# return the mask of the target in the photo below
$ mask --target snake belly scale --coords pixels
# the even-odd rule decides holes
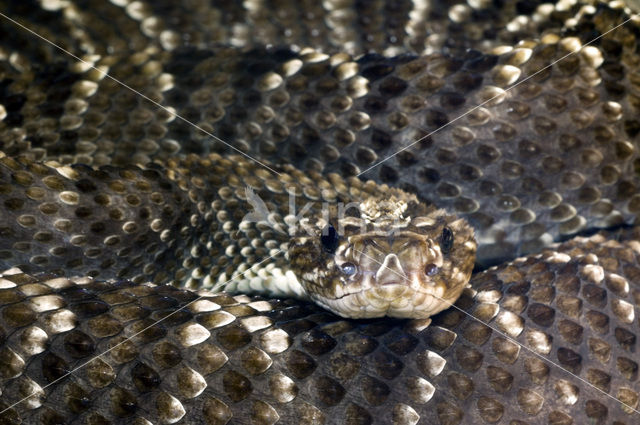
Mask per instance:
[[[0,265],[0,422],[12,424],[105,423],[266,424],[633,424],[640,420],[637,345],[640,274],[638,232],[633,226],[640,208],[638,21],[622,3],[509,1],[496,3],[441,1],[212,2],[74,1],[0,2]],[[552,245],[581,231],[622,225],[628,227]],[[335,204],[357,202],[362,213],[336,217]],[[470,276],[476,244],[480,264],[504,263]],[[27,31],[21,24],[79,58],[80,62]],[[245,296],[209,292],[211,287],[249,292]],[[286,294],[313,299],[342,318],[304,300],[281,297]],[[251,295],[259,281],[274,298]],[[431,288],[427,294],[398,282],[404,280]],[[393,239],[381,230],[380,220],[395,227]],[[421,319],[371,318],[383,314]],[[351,282],[360,285],[346,296]],[[426,205],[430,201],[452,213]]]

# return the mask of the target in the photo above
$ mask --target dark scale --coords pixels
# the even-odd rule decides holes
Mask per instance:
[[[380,167],[379,175],[381,181],[389,184],[397,182],[399,178],[399,174],[397,170],[383,163]]]
[[[435,158],[439,163],[444,165],[448,165],[456,163],[458,159],[457,154],[455,151],[449,149],[439,148],[435,153]]]
[[[309,94],[302,94],[299,99],[299,104],[301,109],[306,112],[315,110],[319,107],[320,103],[320,98],[316,96]]]
[[[619,100],[623,99],[626,93],[626,88],[625,86],[614,81],[605,81],[604,86],[609,96],[614,100]]]
[[[227,113],[228,118],[231,123],[236,123],[245,121],[248,117],[248,113],[246,109],[242,107],[238,106],[229,109],[228,114]]]
[[[338,246],[339,240],[339,236],[336,230],[333,226],[329,225],[322,230],[321,241],[323,247],[327,253],[334,254]]]
[[[419,163],[420,161],[420,156],[410,150],[406,150],[401,152],[396,155],[398,161],[401,166],[406,167],[410,167]]]
[[[495,55],[488,55],[477,52],[471,56],[464,64],[464,69],[475,73],[482,72],[493,68],[498,62],[499,57]]]
[[[481,87],[482,86],[483,78],[482,74],[463,70],[455,74],[452,81],[453,87],[457,90],[462,93],[468,93]]]
[[[640,132],[640,121],[638,120],[625,120],[624,125],[625,133],[631,138],[633,138],[637,136]]]
[[[176,89],[173,89],[164,94],[165,101],[170,104],[183,107],[188,104],[189,100],[188,92]]]
[[[387,102],[385,98],[376,96],[368,96],[364,103],[364,108],[368,113],[373,115],[382,113],[386,111],[387,107]]]
[[[71,371],[71,370],[67,363],[62,359],[58,356],[52,353],[46,353],[42,358],[41,362],[42,366],[42,373],[46,380],[50,383],[64,376]]]
[[[388,133],[378,129],[374,128],[371,134],[370,145],[374,150],[379,152],[386,149],[392,145],[392,137]]]
[[[220,139],[225,140],[233,140],[236,134],[236,129],[232,123],[221,122],[216,127],[218,131],[216,133]],[[225,151],[229,148],[218,142],[212,141],[212,147],[211,151],[220,152]],[[182,127],[187,131],[186,124]],[[198,144],[194,143],[194,148],[196,148]],[[196,151],[190,150],[195,153],[199,153]],[[192,131],[188,128],[189,133]]]
[[[371,81],[374,81],[388,75],[394,71],[394,67],[390,65],[386,64],[378,64],[372,66],[366,67],[362,70],[361,75]],[[360,61],[365,62],[365,59]]]
[[[573,56],[566,58],[569,60],[559,62],[555,65],[565,76],[569,76],[574,75],[579,71],[581,64],[579,57]]]
[[[454,237],[453,233],[451,229],[447,227],[444,227],[442,231],[440,242],[441,248],[443,253],[446,254],[452,249],[453,245]]]
[[[40,70],[35,79],[34,83],[42,86],[44,90],[48,92],[46,102],[39,106],[44,115],[53,118],[59,118],[64,111],[63,102],[70,96],[73,84],[80,79],[79,74],[68,72],[68,64],[61,62]]]
[[[612,60],[617,59],[620,57],[623,51],[623,48],[620,42],[613,40],[608,39],[604,38],[601,43],[601,46],[606,55],[607,58]]]
[[[386,97],[395,97],[401,95],[407,89],[408,85],[405,81],[395,77],[388,77],[383,80],[378,86],[380,93]]]
[[[293,143],[289,145],[288,154],[292,159],[294,161],[299,162],[304,160],[308,155],[308,151],[305,147],[300,144],[293,144]]]
[[[319,145],[322,140],[322,137],[320,133],[310,126],[305,125],[302,129],[302,135],[301,139],[306,149]],[[307,157],[309,154],[308,149],[307,151]]]
[[[466,99],[463,95],[453,92],[443,93],[440,96],[440,106],[446,110],[453,110],[457,109],[465,104]]]
[[[419,175],[421,179],[430,184],[433,184],[439,182],[441,178],[439,171],[435,169],[431,168],[422,168]]]
[[[440,110],[431,108],[426,111],[425,116],[425,124],[428,129],[435,130],[439,129],[449,123],[449,119],[446,113]]]
[[[461,179],[468,181],[472,181],[476,180],[482,176],[482,171],[477,168],[473,166],[466,164],[460,164],[458,167],[458,173]]]
[[[232,87],[239,90],[248,89],[252,88],[255,82],[255,77],[248,75],[241,74],[241,75],[234,78],[233,77],[232,83]]]
[[[3,80],[3,83],[0,87],[3,90],[0,93],[0,101],[7,112],[7,117],[2,121],[11,126],[21,126],[23,118],[20,112],[27,99],[24,94],[10,92],[7,86],[13,81],[9,80]]]
[[[545,186],[540,180],[530,177],[523,177],[521,187],[524,192],[528,193],[537,194],[544,190]]]
[[[357,151],[355,156],[356,160],[359,164],[366,165],[372,164],[377,158],[377,156],[372,150],[365,148],[359,148]]]
[[[190,48],[180,48],[172,56],[170,61],[165,66],[166,71],[177,77],[177,81],[181,81],[181,78],[192,78],[194,77],[191,72],[193,69],[194,63],[199,63],[213,56],[213,52],[206,50],[201,50]],[[190,81],[195,82],[195,79]],[[185,80],[186,82],[190,80]]]

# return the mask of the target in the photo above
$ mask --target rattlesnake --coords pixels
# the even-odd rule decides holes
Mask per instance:
[[[8,423],[107,423],[393,423],[633,423],[639,418],[636,349],[639,238],[635,229],[578,238],[546,250],[549,243],[594,228],[633,224],[639,209],[637,143],[638,123],[637,24],[619,4],[506,2],[502,4],[418,2],[235,3],[89,2],[44,1],[3,5],[2,82],[0,259],[7,268],[0,279],[2,420]],[[441,218],[422,221],[438,235],[453,232],[455,249],[466,248],[461,275],[469,275],[472,250],[466,223],[417,201],[432,202],[468,220],[475,227],[480,267],[531,252],[538,253],[476,274],[456,305],[428,320],[343,320],[302,301],[197,292],[202,286],[244,290],[267,279],[277,296],[291,266],[303,269],[318,258],[304,244],[326,244],[319,233],[302,240],[302,255],[277,256],[289,241],[288,190],[302,195],[297,201],[349,202],[376,195],[375,205],[409,199],[421,213]],[[273,213],[261,223],[239,224],[249,209],[250,187]],[[419,270],[448,274],[447,258],[459,255],[440,245]],[[317,277],[324,264],[301,271]],[[64,48],[65,54],[21,25]]]

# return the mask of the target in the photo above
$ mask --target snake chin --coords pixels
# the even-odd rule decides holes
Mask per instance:
[[[440,286],[429,291],[415,290],[402,283],[395,283],[346,294],[336,299],[318,298],[313,297],[314,301],[329,310],[345,318],[365,319],[385,316],[397,318],[425,319],[449,307],[458,297],[465,285],[461,285],[459,292],[447,292],[446,288]]]

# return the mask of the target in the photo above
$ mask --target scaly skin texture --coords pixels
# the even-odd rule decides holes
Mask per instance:
[[[136,283],[86,283],[80,290],[51,275],[32,277],[13,270],[3,274],[0,388],[6,406],[35,391],[38,399],[15,405],[1,415],[8,423],[176,423],[274,423],[277,415],[282,423],[384,423],[633,424],[639,418],[587,383],[637,409],[638,232],[570,242],[554,253],[540,251],[553,240],[587,229],[635,222],[640,206],[638,172],[638,19],[606,33],[628,17],[621,4],[544,4],[508,1],[492,4],[441,2],[227,2],[182,4],[82,1],[0,2],[0,10],[85,60],[83,65],[5,19],[0,19],[0,149],[4,154],[0,197],[12,223],[1,222],[1,237],[30,234],[29,243],[3,249],[2,259],[36,272],[43,257],[61,255],[47,270],[95,275],[101,268],[121,272]],[[107,212],[104,195],[123,193],[119,214],[105,221],[108,227],[128,216],[118,237],[128,239],[150,215],[164,212],[135,205],[160,181],[172,187],[172,161],[233,151],[172,115],[173,111],[251,155],[313,171],[313,181],[335,170],[346,179],[366,170],[365,177],[402,187],[471,221],[479,238],[479,259],[486,264],[528,252],[542,253],[474,276],[472,289],[457,305],[499,329],[491,331],[457,310],[444,311],[424,330],[425,323],[342,320],[295,300],[251,305],[271,319],[249,319],[247,306],[226,306],[227,312],[198,321],[191,314],[215,314],[228,297],[220,294],[213,302],[178,312],[143,335],[47,387],[41,396],[39,389],[109,348],[109,337],[120,342],[192,299],[195,294],[168,287],[139,287],[148,279],[171,283],[186,253],[169,251],[163,241],[146,245],[153,233],[130,242],[147,246],[112,256],[101,237],[91,245],[68,239],[67,251],[50,251],[69,225],[88,222],[90,235],[101,233],[87,218]],[[60,165],[117,166],[108,172],[124,181],[105,190],[101,173],[82,168],[92,178],[61,193],[59,177],[51,179],[44,192],[31,190],[30,174],[47,176],[46,160]],[[180,278],[195,286],[217,267],[232,276],[244,260],[235,253],[207,252],[202,270]],[[192,224],[191,202],[179,196],[168,201],[176,231]],[[127,177],[139,165],[158,170],[149,183],[136,188]],[[571,376],[506,339],[500,331],[578,376]],[[139,92],[131,92],[87,65],[91,63]],[[138,260],[151,267],[141,273],[118,264]],[[99,185],[101,198],[75,204]],[[27,174],[15,173],[12,163],[31,164]],[[44,209],[20,211],[24,203],[34,202]],[[371,171],[367,168],[407,147]],[[534,77],[506,92],[507,87],[530,76]],[[27,302],[49,291],[56,296]],[[149,99],[172,109],[157,109]]]
[[[61,3],[36,13],[27,5],[7,5],[2,10],[87,61],[83,65],[5,20],[1,21],[6,58],[2,68],[5,117],[0,124],[1,149],[10,156],[25,154],[37,160],[55,159],[62,163],[127,165],[160,162],[188,153],[229,152],[234,150],[142,98],[142,94],[250,155],[293,164],[304,170],[338,171],[343,177],[364,172],[365,177],[406,189],[470,221],[479,239],[478,259],[485,264],[540,250],[551,242],[582,230],[633,222],[640,210],[637,169],[638,99],[636,20],[605,34],[628,17],[620,7],[569,8],[505,2],[504,10],[451,5],[445,10],[435,3],[420,11],[407,3],[383,2],[365,8],[340,4],[325,12],[310,4],[307,14],[285,1],[274,9],[252,4],[249,11],[237,2],[224,2],[216,7],[198,4],[188,11],[176,6],[135,4],[125,8],[109,3],[90,4]],[[88,66],[92,64],[140,92],[135,94]],[[394,58],[361,54],[390,48]],[[487,17],[496,16],[510,25],[503,29]],[[426,19],[430,23],[421,31],[413,29]],[[397,154],[369,171],[369,166]],[[506,94],[506,87],[524,81]],[[592,45],[579,49],[599,35]]]
[[[450,306],[458,297],[472,274],[476,244],[472,230],[464,220],[418,202],[416,197],[400,190],[353,178],[345,180],[335,174],[304,173],[291,166],[261,165],[242,156],[212,154],[168,161],[165,167],[128,168],[45,165],[20,158],[0,157],[0,180],[18,183],[4,188],[0,205],[1,227],[0,264],[20,267],[24,272],[47,272],[65,276],[84,274],[101,279],[130,278],[139,283],[147,281],[190,288],[210,288],[243,292],[258,292],[313,299],[338,315],[355,318],[387,316],[424,319]],[[337,229],[334,252],[326,252],[319,235],[332,222]],[[446,250],[440,245],[444,229],[452,235]],[[392,210],[380,209],[385,200],[381,194],[392,197]],[[340,266],[349,261],[355,272],[347,277]]]
[[[549,359],[613,397],[633,406],[638,406],[637,320],[633,313],[640,293],[640,247],[637,241],[613,242],[600,235],[574,241],[537,255],[477,274],[455,306],[436,317],[425,330],[424,323],[384,319],[357,321],[338,318],[312,305],[291,300],[267,300],[256,297],[207,294],[199,298],[195,293],[171,287],[125,282],[109,283],[28,275],[13,269],[0,278],[0,323],[3,330],[1,402],[5,407],[34,392],[35,396],[2,414],[3,423],[157,423],[220,424],[224,423],[343,424],[378,423],[425,424],[583,424],[587,423],[632,424],[639,418],[600,392],[542,359]],[[466,312],[492,326],[493,330],[460,311]],[[110,352],[84,364],[106,350]],[[83,365],[69,376],[65,373]]]

